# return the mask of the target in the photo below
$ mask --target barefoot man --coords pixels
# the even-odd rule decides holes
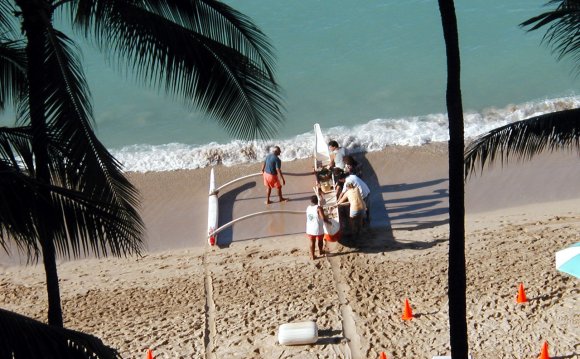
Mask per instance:
[[[315,254],[315,247],[317,244],[320,256],[325,256],[323,235],[324,237],[324,223],[331,224],[330,220],[325,216],[324,211],[319,202],[319,198],[316,194],[311,197],[311,203],[306,210],[306,234],[310,242],[309,251],[310,249],[310,258],[313,260],[317,258]]]
[[[262,171],[264,182],[265,187],[266,185],[266,204],[272,203],[270,200],[270,196],[272,188],[276,188],[278,193],[280,203],[281,202],[285,202],[289,200],[283,197],[282,192],[282,185],[285,185],[285,180],[283,174],[281,170],[281,161],[279,157],[281,153],[280,146],[275,146],[272,152],[268,155],[263,163],[261,172]],[[282,183],[279,182],[281,178]]]

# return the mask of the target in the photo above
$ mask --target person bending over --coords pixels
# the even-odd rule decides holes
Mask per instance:
[[[362,224],[362,220],[365,213],[366,207],[365,203],[358,188],[351,182],[345,184],[345,188],[346,190],[337,201],[337,207],[345,204],[348,202],[350,206],[349,217],[349,222],[351,230],[354,236],[354,240],[357,242],[360,231]]]

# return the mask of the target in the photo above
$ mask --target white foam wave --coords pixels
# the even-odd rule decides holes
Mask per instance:
[[[211,143],[199,146],[174,143],[156,146],[150,145],[134,145],[110,151],[122,163],[126,171],[144,172],[153,171],[166,171],[182,169],[193,169],[220,164],[227,166],[262,161],[272,145],[279,145],[283,151],[281,158],[286,161],[310,157],[314,136],[312,131],[287,139],[269,142],[261,141],[233,141],[227,144]],[[446,114],[431,114],[431,115],[392,119],[376,119],[364,124],[351,127],[338,126],[331,128],[322,128],[327,139],[334,139],[351,152],[368,152],[379,151],[393,145],[419,146],[433,142],[448,141],[448,126]],[[545,113],[580,107],[580,96],[569,97],[530,102],[518,105],[510,105],[500,109],[490,108],[480,112],[469,112],[464,115],[465,136],[467,139],[476,137],[493,129],[510,123]]]

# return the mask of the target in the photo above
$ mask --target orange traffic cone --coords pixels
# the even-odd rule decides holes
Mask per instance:
[[[154,359],[154,357],[151,349],[148,349],[147,352],[146,359]]]
[[[517,299],[516,300],[518,304],[524,303],[528,301],[526,296],[523,284],[524,283],[520,283],[518,292]]]
[[[541,351],[539,358],[540,359],[550,359],[550,357],[548,353],[548,344],[545,340],[542,346]]]
[[[379,359],[387,359],[387,357],[385,353],[383,352],[381,352],[380,357]]]
[[[411,320],[413,317],[412,309],[411,308],[408,300],[406,297],[405,302],[402,317],[403,320]]]

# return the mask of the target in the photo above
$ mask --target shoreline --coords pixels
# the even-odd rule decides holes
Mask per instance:
[[[419,147],[393,146],[384,151],[356,154],[357,159],[363,166],[363,178],[371,189],[371,225],[374,230],[406,229],[410,230],[445,225],[448,219],[448,164],[446,144],[437,143]],[[142,198],[140,212],[145,223],[145,253],[173,249],[205,246],[207,226],[207,198],[210,166],[202,169],[141,173],[127,173],[128,178],[138,189]],[[498,164],[468,178],[465,187],[465,203],[466,215],[505,209],[524,205],[563,201],[580,197],[580,158],[573,153],[544,153],[531,161],[521,162],[513,160],[506,166]],[[305,210],[314,181],[311,160],[296,160],[282,163],[288,184],[283,189],[291,200],[285,204],[274,203],[268,207],[264,205],[265,192],[260,177],[251,178],[224,189],[220,192],[220,225],[247,214],[270,209]],[[303,229],[302,216],[278,214],[253,218],[239,223],[219,235],[218,242],[222,248],[238,241],[302,233]],[[261,162],[230,167],[214,166],[217,186],[248,174],[260,172]],[[18,259],[2,253],[0,257],[0,267],[20,264]]]

